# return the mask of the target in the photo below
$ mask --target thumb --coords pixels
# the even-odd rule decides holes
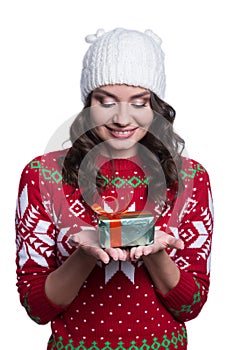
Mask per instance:
[[[177,239],[175,243],[175,248],[183,250],[184,248],[184,243],[181,239]]]
[[[80,238],[78,234],[72,234],[69,236],[69,240],[68,240],[70,245],[73,246],[79,246],[80,244]]]

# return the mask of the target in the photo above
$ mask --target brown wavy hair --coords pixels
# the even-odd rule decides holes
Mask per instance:
[[[182,159],[181,154],[184,148],[184,140],[174,131],[173,126],[176,114],[175,110],[171,106],[161,99],[155,94],[151,92],[150,102],[154,117],[150,127],[146,134],[140,141],[144,147],[139,147],[139,156],[146,169],[147,173],[151,176],[149,195],[151,198],[159,203],[165,202],[165,188],[174,188],[174,201],[183,185],[181,178],[179,174],[182,164]],[[94,147],[104,141],[96,134],[95,128],[90,129],[91,121],[90,111],[92,92],[88,97],[85,105],[82,111],[76,117],[70,128],[70,138],[72,145],[66,156],[62,161],[62,169],[64,181],[76,187],[82,186],[84,195],[91,201],[97,190],[100,194],[103,189],[104,181],[102,175],[99,170],[95,165],[95,160],[97,153]],[[145,148],[150,152],[145,152],[143,148]],[[82,168],[80,166],[82,161]]]

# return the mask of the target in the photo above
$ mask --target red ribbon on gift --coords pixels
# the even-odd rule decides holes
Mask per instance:
[[[106,212],[101,206],[96,203],[91,206],[92,210],[96,212],[98,215],[102,215],[108,217],[110,221],[110,246],[113,247],[120,247],[122,244],[122,237],[121,232],[122,234],[121,225],[121,215],[126,215],[124,214],[128,213],[126,208],[122,211],[118,211],[118,203],[116,198],[111,196],[109,196],[104,199],[109,198],[110,198],[114,200],[116,204],[116,207],[114,212]]]
[[[96,203],[91,206],[92,210],[94,211],[100,216],[102,215],[106,217],[110,220],[110,247],[121,247],[122,245],[122,233],[121,216],[125,216],[126,217],[134,215],[140,215],[143,213],[140,211],[133,212],[129,212],[128,213],[127,208],[122,211],[118,211],[118,204],[117,199],[111,196],[107,196],[111,198],[116,202],[116,211],[114,212],[106,212],[100,205]],[[144,214],[152,214],[149,212],[144,212]]]

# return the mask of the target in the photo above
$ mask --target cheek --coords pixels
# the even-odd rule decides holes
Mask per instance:
[[[106,128],[103,126],[97,126],[95,129],[96,133],[100,138],[104,140],[108,138],[108,134]]]
[[[144,115],[141,116],[141,118],[138,118],[138,125],[142,127],[141,128],[145,130],[146,131],[148,130],[151,125],[153,121],[153,115],[152,111],[147,111],[149,112],[145,112]]]
[[[140,128],[136,136],[136,140],[139,141],[147,134],[148,128],[144,127],[145,128]]]
[[[103,125],[110,122],[113,113],[112,109],[105,109],[97,105],[94,105],[89,108],[91,108],[90,111],[91,121],[94,127],[96,126]]]
[[[103,124],[103,118],[104,120],[103,116],[100,111],[96,110],[91,110],[91,121],[93,125],[94,126],[98,126],[102,124]]]

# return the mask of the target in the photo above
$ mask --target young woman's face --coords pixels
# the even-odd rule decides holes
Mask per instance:
[[[153,118],[153,112],[150,105],[150,91],[144,88],[125,85],[107,85],[96,89],[93,91],[91,99],[91,109],[92,123],[96,126],[95,130],[98,135],[105,143],[113,157],[117,158],[128,158],[134,156],[137,152],[137,143],[144,137],[152,122]],[[105,148],[103,148],[102,153],[105,154]]]

